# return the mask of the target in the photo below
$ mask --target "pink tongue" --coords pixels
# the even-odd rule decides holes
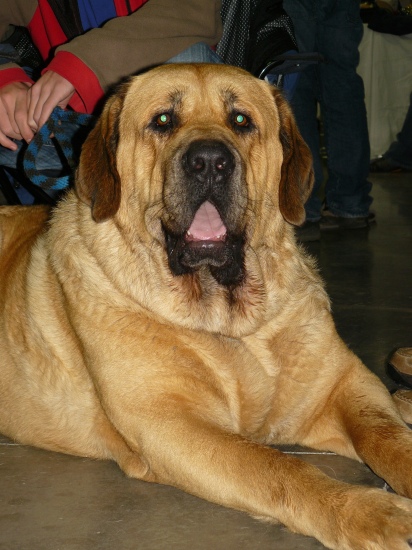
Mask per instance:
[[[198,241],[207,240],[213,241],[218,240],[222,240],[226,234],[226,228],[220,217],[220,216],[217,210],[210,202],[207,201],[202,204],[196,213],[193,221],[188,231],[187,236],[188,240],[194,240]]]

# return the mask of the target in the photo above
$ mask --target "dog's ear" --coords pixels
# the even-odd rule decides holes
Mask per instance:
[[[93,219],[97,222],[102,222],[114,216],[120,206],[121,192],[121,186],[116,164],[116,157],[119,134],[118,126],[120,113],[123,105],[125,90],[121,89],[118,93],[109,98],[95,126],[88,136],[82,148],[79,165],[76,174],[75,190],[79,198],[91,207]]]
[[[281,169],[281,179],[279,189],[279,202],[280,210],[285,220],[294,225],[298,226],[304,223],[305,219],[305,212],[304,205],[310,194],[313,186],[314,180],[312,157],[310,150],[301,136],[289,105],[279,92],[275,89],[274,94],[275,102],[278,109],[280,121],[280,133],[279,135],[284,154],[283,163]]]

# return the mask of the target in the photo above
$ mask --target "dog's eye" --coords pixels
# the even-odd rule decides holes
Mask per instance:
[[[240,113],[236,113],[238,114],[235,114],[234,119],[235,124],[240,127],[248,127],[249,125],[249,121],[248,117]]]
[[[234,130],[239,133],[249,133],[255,128],[250,116],[242,112],[237,111],[233,111],[230,115],[230,123]]]
[[[171,112],[162,112],[156,115],[155,115],[151,122],[150,127],[155,131],[159,133],[167,133],[173,129],[176,125],[175,115]]]
[[[172,120],[172,118],[170,114],[168,113],[161,113],[156,119],[156,124],[161,127],[163,127],[171,124]]]

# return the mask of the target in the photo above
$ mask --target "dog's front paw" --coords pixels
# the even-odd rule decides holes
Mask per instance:
[[[410,550],[412,546],[412,501],[405,498],[376,489],[359,488],[352,489],[348,494],[348,499],[342,510],[342,516],[338,518],[343,544],[338,546],[339,550]]]

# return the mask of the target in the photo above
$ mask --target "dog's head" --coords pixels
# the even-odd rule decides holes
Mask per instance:
[[[108,101],[98,123],[84,145],[77,175],[76,189],[80,199],[90,205],[94,220],[99,223],[112,218],[132,217],[141,238],[146,234],[163,243],[173,275],[182,275],[206,268],[220,285],[235,286],[243,280],[245,246],[257,240],[262,241],[285,220],[294,226],[304,222],[304,204],[310,192],[313,178],[310,153],[299,133],[289,107],[279,91],[239,69],[223,65],[165,65],[134,78],[120,88]]]

